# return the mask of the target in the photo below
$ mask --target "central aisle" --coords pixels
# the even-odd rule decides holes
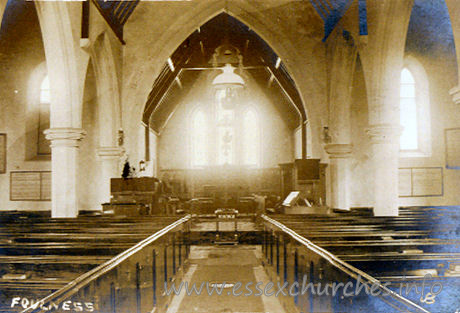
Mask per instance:
[[[197,290],[204,283],[202,293],[192,292],[189,296],[185,291],[184,286],[180,294],[175,296],[167,313],[189,313],[193,312],[208,313],[237,312],[273,312],[280,313],[284,312],[279,302],[275,296],[268,297],[261,294],[255,286],[258,282],[262,282],[262,290],[269,280],[262,266],[260,247],[256,246],[193,246],[190,254],[188,271],[184,276],[183,283],[187,282],[190,287],[195,283]],[[206,283],[210,292],[215,283],[214,292],[210,295],[207,290]],[[238,282],[242,284],[239,289],[233,288]],[[216,291],[223,290],[219,296]],[[227,285],[222,289],[221,287],[223,283]],[[252,295],[244,296],[252,291]],[[179,288],[178,282],[175,289]],[[231,293],[240,294],[235,296]]]

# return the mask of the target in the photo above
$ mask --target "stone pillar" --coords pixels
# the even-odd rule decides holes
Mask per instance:
[[[351,182],[350,175],[350,160],[352,149],[352,144],[329,144],[324,147],[329,156],[330,160],[329,164],[331,192],[330,201],[330,206],[333,208],[348,210],[350,209],[350,191],[349,191]]]
[[[456,104],[460,104],[460,1],[456,0],[446,0],[446,4],[449,10],[450,20],[452,27],[457,56],[458,74],[459,76],[458,81],[458,85],[454,87],[449,91],[453,99]]]
[[[78,128],[52,128],[45,131],[46,137],[51,142],[52,158],[52,217],[77,217],[78,213],[77,198],[77,163],[79,143],[85,134],[85,130]]]
[[[402,129],[400,126],[393,124],[383,124],[379,125],[374,125],[368,128],[367,132],[371,140],[373,157],[374,187],[374,216],[398,216],[399,213],[398,204],[399,199],[398,194],[398,185],[399,175],[398,171],[399,155],[399,139]]]
[[[357,54],[357,48],[351,35],[338,26],[329,38],[327,42],[329,92],[329,130],[330,140],[324,148],[329,155],[330,160],[328,169],[330,181],[330,196],[328,201],[328,205],[334,208],[350,210],[350,177],[349,160],[351,156],[352,149],[351,140],[351,95],[353,76],[355,69]]]
[[[368,2],[368,20],[373,22],[368,24],[369,35],[366,42],[360,45],[360,54],[365,78],[369,112],[369,128],[367,132],[370,137],[373,166],[372,174],[374,181],[374,197],[373,206],[375,216],[397,216],[399,199],[398,188],[399,137],[401,133],[401,128],[399,118],[399,105],[400,77],[403,64],[406,35],[412,8],[413,0],[381,0]]]
[[[110,179],[116,177],[120,177],[121,173],[119,165],[120,159],[124,152],[124,149],[120,147],[101,147],[97,150],[97,154],[100,159],[101,168],[100,183],[100,204],[110,202]]]

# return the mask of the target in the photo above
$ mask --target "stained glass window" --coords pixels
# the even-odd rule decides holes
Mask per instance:
[[[231,165],[240,164],[252,166],[259,166],[260,127],[257,112],[253,109],[246,109],[243,104],[237,102],[238,98],[233,96],[229,97],[227,96],[229,92],[227,89],[218,89],[215,94],[214,108],[205,110],[203,106],[195,110],[192,119],[191,141],[192,147],[192,166],[197,167],[209,165]]]

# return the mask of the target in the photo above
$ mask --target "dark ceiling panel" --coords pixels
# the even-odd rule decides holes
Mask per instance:
[[[141,0],[126,0],[116,1],[96,0],[92,0],[94,4],[119,39],[123,42],[123,26],[127,21],[130,16],[140,1]]]
[[[337,24],[345,14],[348,9],[354,0],[309,0],[314,8],[323,21],[324,23],[324,36],[323,41],[325,41],[332,32]],[[367,19],[366,4],[366,0],[358,0],[359,6],[360,35],[367,35]]]

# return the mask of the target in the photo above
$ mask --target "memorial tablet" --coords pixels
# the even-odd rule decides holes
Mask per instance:
[[[443,177],[442,168],[412,168],[412,181],[413,185],[412,196],[443,196]]]
[[[43,201],[50,200],[51,190],[51,172],[47,171],[37,171],[21,172],[10,172],[10,201]]]
[[[6,173],[6,158],[7,154],[6,139],[6,134],[0,134],[0,174],[2,174]]]
[[[418,197],[441,196],[443,195],[443,169],[440,167],[422,167],[418,168],[399,168],[399,197]]]
[[[51,200],[51,172],[41,172],[41,200]]]
[[[460,169],[460,128],[455,129],[446,129],[445,133],[446,147],[446,167],[450,169]]]

